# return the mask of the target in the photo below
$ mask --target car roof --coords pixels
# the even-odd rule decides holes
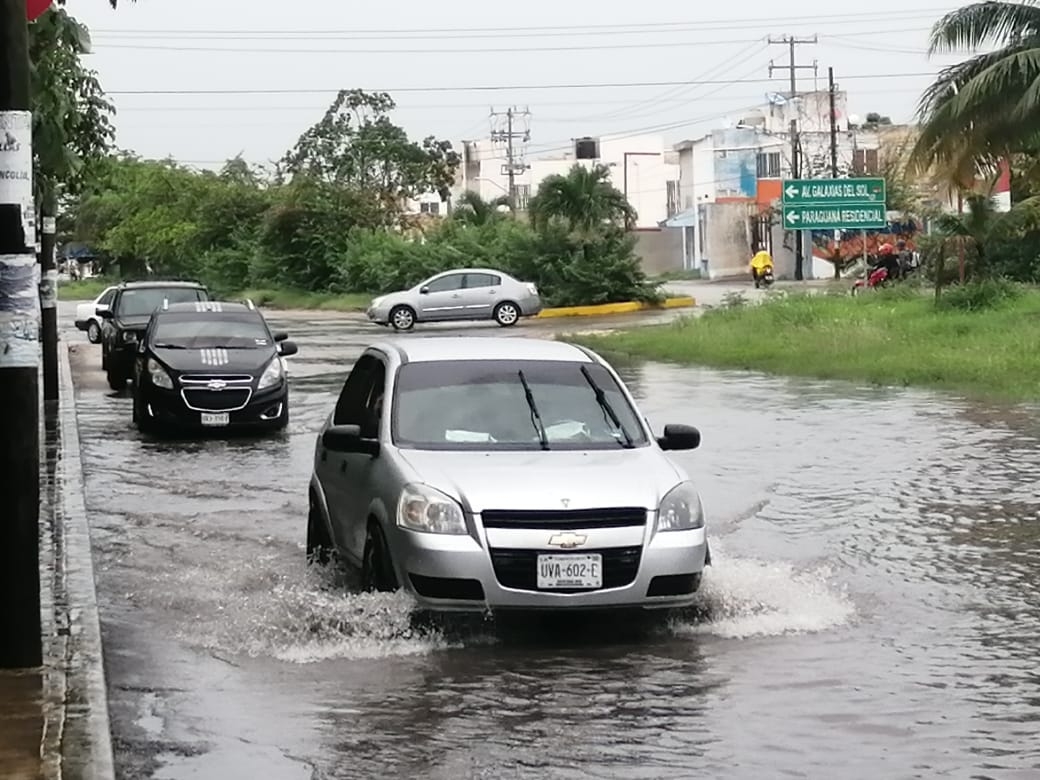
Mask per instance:
[[[512,278],[508,273],[498,269],[488,268],[468,267],[466,268],[457,268],[451,269],[432,275],[430,278],[438,276],[461,273],[476,273],[497,275]]]
[[[260,316],[255,307],[241,302],[209,301],[195,301],[191,302],[184,302],[172,303],[161,309],[160,313],[182,314],[189,313],[207,313],[211,314],[232,313],[245,313],[252,312]]]
[[[430,337],[389,339],[371,346],[400,354],[403,362],[432,362],[462,360],[523,360],[577,362],[594,362],[593,358],[583,348],[562,341],[516,337]]]
[[[175,281],[153,280],[151,281],[144,281],[124,282],[119,285],[120,288],[125,289],[160,288],[178,288],[205,289],[205,286],[198,282],[184,281]]]

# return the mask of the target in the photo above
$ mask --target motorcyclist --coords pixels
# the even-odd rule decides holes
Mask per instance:
[[[887,274],[886,279],[895,280],[899,278],[900,274],[900,261],[891,244],[886,242],[879,247],[878,256],[875,265],[878,268],[884,268]]]
[[[896,246],[897,254],[901,277],[907,276],[914,268],[914,259],[913,252],[909,250],[905,240],[898,240]]]
[[[756,289],[760,287],[762,279],[768,271],[772,271],[773,267],[773,262],[770,253],[763,248],[757,251],[751,259],[749,266]]]

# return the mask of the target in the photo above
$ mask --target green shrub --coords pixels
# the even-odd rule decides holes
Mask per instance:
[[[937,307],[941,309],[967,311],[980,311],[998,308],[1021,296],[1022,290],[1018,285],[1003,278],[996,278],[969,282],[965,284],[952,286],[944,292],[937,302]]]

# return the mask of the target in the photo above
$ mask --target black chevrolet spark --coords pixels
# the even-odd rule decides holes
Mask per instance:
[[[260,312],[251,303],[203,302],[165,304],[152,314],[144,337],[140,340],[133,373],[133,419],[139,430],[147,433],[173,429],[283,429],[289,419],[289,391],[283,358],[297,353],[297,346],[283,333],[272,333]]]

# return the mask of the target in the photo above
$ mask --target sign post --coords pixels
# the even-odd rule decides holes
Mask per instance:
[[[864,258],[866,255],[865,230],[882,228],[887,225],[886,208],[887,191],[885,179],[878,177],[843,179],[790,179],[782,181],[782,226],[789,230],[861,230],[864,237]]]

